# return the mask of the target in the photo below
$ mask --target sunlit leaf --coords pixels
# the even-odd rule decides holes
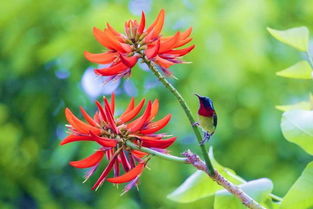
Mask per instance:
[[[195,201],[202,198],[207,197],[214,195],[214,193],[222,188],[205,173],[201,171],[197,171],[186,179],[177,189],[167,196],[170,199],[177,202],[186,203]],[[225,168],[218,163],[214,158],[212,149],[210,149],[210,153],[209,155],[213,165],[215,169],[219,171],[223,176],[235,184],[239,184],[244,181],[238,176],[231,169]]]
[[[289,78],[300,79],[312,79],[312,70],[308,62],[306,61],[301,61],[285,69],[276,73],[276,75],[283,77]]]
[[[239,186],[242,190],[255,200],[260,203],[264,202],[273,189],[273,184],[271,180],[266,178],[261,178],[263,179],[254,180],[246,183]],[[246,207],[241,203],[239,199],[227,191],[226,190],[222,190],[215,193],[214,209],[245,209]]]
[[[303,27],[298,27],[285,30],[277,30],[269,28],[267,28],[271,35],[274,37],[278,40],[299,50],[302,51],[306,51],[308,50],[309,34],[309,29],[308,31],[307,27],[301,26]]]
[[[277,109],[286,112],[284,111],[295,110],[312,110],[312,104],[309,102],[298,102],[300,103],[296,103],[291,105],[279,105],[275,106]]]
[[[220,186],[209,177],[204,172],[200,171],[196,171],[196,172],[186,179],[183,184],[179,186],[176,190],[167,196],[170,199],[177,202],[184,203],[192,202],[205,197],[210,197],[208,196],[214,195],[215,192],[222,188],[221,186]]]
[[[301,110],[291,110],[286,112],[285,112],[282,117],[281,126],[284,137],[289,141],[297,144],[298,145],[307,152],[312,155],[313,155],[313,111]]]
[[[307,166],[300,177],[298,179],[293,185],[284,198],[282,202],[281,209],[306,209],[313,208],[313,162],[312,162],[307,165]]]

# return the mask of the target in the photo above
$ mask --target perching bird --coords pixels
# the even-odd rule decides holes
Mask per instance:
[[[197,94],[195,94],[199,99],[200,106],[198,112],[199,119],[199,123],[196,123],[196,125],[200,125],[200,126],[203,130],[205,132],[203,140],[202,139],[201,144],[203,144],[210,139],[210,137],[214,134],[217,124],[217,117],[213,104],[212,100],[208,97],[201,96]]]

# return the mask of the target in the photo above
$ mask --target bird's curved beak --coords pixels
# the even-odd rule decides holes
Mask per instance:
[[[201,96],[195,93],[195,94],[199,99]]]

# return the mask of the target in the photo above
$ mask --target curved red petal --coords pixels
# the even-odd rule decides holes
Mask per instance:
[[[129,69],[128,66],[127,66],[121,62],[119,62],[109,67],[100,69],[95,69],[95,73],[99,74],[97,75],[108,76],[117,75],[122,73],[128,70]]]
[[[112,169],[117,157],[118,153],[117,151],[112,157],[110,160],[110,161],[104,170],[101,174],[100,176],[92,188],[92,190],[98,189],[104,181],[107,176]]]
[[[153,33],[152,38],[158,36],[161,31],[164,24],[164,20],[165,12],[163,8],[159,13],[156,19],[151,26],[147,29],[147,33]]]
[[[137,32],[140,36],[143,32],[145,27],[145,14],[142,10],[142,14],[139,26],[137,30]]]
[[[186,48],[177,50],[171,50],[166,53],[170,54],[173,54],[179,56],[183,56],[187,54],[195,48],[195,45],[193,45]]]
[[[71,161],[69,164],[74,167],[79,168],[87,168],[91,167],[95,165],[101,161],[104,155],[104,152],[102,151],[97,151],[88,157],[78,161]]]
[[[170,50],[174,48],[175,44],[177,44],[178,41],[180,36],[180,32],[177,32],[173,37],[167,40],[160,43],[160,46],[159,53],[163,53]]]
[[[105,105],[105,109],[108,121],[110,125],[115,132],[116,133],[118,133],[119,132],[116,126],[116,124],[112,113],[110,107],[110,105],[107,99],[105,97],[103,98]]]
[[[123,36],[112,27],[111,26],[108,22],[107,25],[108,31],[114,35],[116,39],[117,39],[121,42],[122,42],[125,40],[121,37]]]
[[[128,172],[131,168],[131,166],[124,152],[125,151],[121,151],[120,156],[119,154],[121,162],[123,167],[126,172]]]
[[[131,150],[131,153],[137,157],[140,158],[146,157],[145,156],[149,154],[141,151],[135,150]]]
[[[137,63],[138,57],[136,56],[128,57],[121,55],[120,54],[120,58],[121,62],[129,68],[131,68]]]
[[[69,108],[66,108],[65,111],[65,115],[67,119],[71,126],[79,132],[84,134],[88,134],[90,131],[96,134],[100,134],[101,130],[100,129],[90,125],[84,122],[79,119],[71,112]]]
[[[157,115],[159,108],[159,103],[158,99],[155,99],[152,104],[150,117],[147,119],[148,122],[153,120],[156,115]]]
[[[130,181],[134,179],[142,173],[144,169],[145,165],[145,163],[139,163],[136,167],[132,169],[123,175],[116,177],[112,178],[108,178],[107,181],[113,183],[117,183],[117,184],[121,183],[125,183]]]
[[[124,63],[120,62],[117,63],[111,66],[106,68],[96,69],[95,68],[95,73],[99,75],[106,76],[117,75],[122,73],[128,70],[129,69]]]
[[[141,135],[142,134],[151,134],[156,132],[160,130],[166,126],[170,120],[171,118],[171,114],[168,115],[158,121],[148,124],[145,128],[146,129],[140,130]]]
[[[140,117],[134,121],[128,124],[127,127],[130,133],[131,132],[135,132],[141,129],[147,121],[147,120],[150,116],[151,112],[151,108],[152,104],[151,101],[149,101],[146,109],[142,116]]]
[[[131,120],[139,113],[143,106],[145,102],[145,99],[142,99],[140,103],[130,111],[128,113],[124,114],[120,117],[120,123],[124,123],[127,122]]]
[[[130,102],[123,114],[121,116],[125,115],[126,114],[134,108],[134,97],[132,97]]]
[[[155,64],[156,63],[160,66],[166,69],[175,64],[175,63],[172,62],[168,60],[162,58],[158,56],[157,55],[154,59]]]
[[[187,44],[188,43],[193,39],[189,37],[189,38],[184,39],[179,41],[175,44],[173,48],[177,48]]]
[[[111,108],[112,114],[113,115],[114,115],[115,109],[115,96],[114,92],[112,92],[111,97],[110,110]]]
[[[160,40],[157,40],[155,44],[153,45],[148,46],[148,48],[144,51],[146,52],[144,52],[148,59],[150,59],[156,56],[157,56],[160,46]]]
[[[113,62],[116,57],[116,53],[108,52],[101,53],[95,54],[85,51],[84,54],[85,58],[91,62],[93,62],[99,64],[108,64],[112,62]]]
[[[108,122],[108,115],[107,117],[106,113],[103,108],[100,102],[96,101],[96,105],[97,105],[99,111],[102,118],[105,122]]]
[[[164,149],[170,146],[175,142],[176,138],[177,137],[172,137],[172,138],[160,140],[154,140],[148,139],[142,140],[142,145],[143,147],[147,147],[151,148],[149,147]]]
[[[88,123],[93,126],[98,126],[98,125],[90,115],[81,107],[80,108],[81,112],[83,116]]]

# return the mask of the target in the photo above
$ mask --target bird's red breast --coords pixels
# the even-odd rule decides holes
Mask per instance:
[[[198,111],[198,114],[205,117],[212,117],[214,115],[215,111],[214,109],[213,111],[213,109],[209,107],[204,107],[206,106],[202,103],[200,103],[200,107]]]

